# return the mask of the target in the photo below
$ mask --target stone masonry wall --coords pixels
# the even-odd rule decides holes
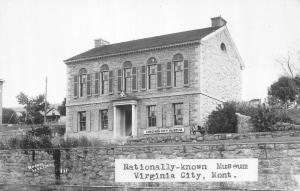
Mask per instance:
[[[114,93],[111,95],[102,95],[100,96],[94,95],[83,98],[79,98],[73,99],[73,75],[78,74],[78,71],[82,68],[86,68],[89,73],[99,72],[102,65],[107,64],[110,70],[115,70],[115,76],[116,74],[116,69],[122,68],[122,64],[126,61],[132,62],[132,66],[138,66],[138,91],[133,93],[127,93],[139,98],[137,107],[138,119],[138,136],[142,135],[144,129],[147,128],[147,106],[152,105],[156,105],[157,115],[157,128],[164,127],[172,127],[174,122],[172,108],[172,103],[184,103],[184,121],[183,127],[187,126],[191,123],[195,123],[200,120],[199,115],[200,110],[199,103],[199,71],[199,65],[198,58],[199,56],[198,45],[191,45],[189,46],[172,48],[148,52],[114,57],[101,59],[100,60],[80,63],[71,64],[67,65],[67,85],[68,83],[67,98],[68,102],[67,107],[67,121],[66,130],[68,135],[76,136],[80,136],[84,135],[89,137],[93,137],[103,139],[108,139],[112,137],[113,133],[113,109],[111,100],[117,99],[119,97],[117,89],[117,77],[114,81]],[[190,69],[189,76],[189,87],[174,88],[176,87],[166,88],[166,63],[172,61],[173,56],[178,53],[182,53],[184,60],[188,60]],[[149,57],[155,57],[158,62],[162,64],[162,68],[163,88],[158,90],[141,90],[140,66],[145,65]],[[86,131],[74,133],[74,126],[78,123],[76,118],[79,111],[86,111],[90,112]],[[99,127],[99,110],[108,108],[108,126],[109,126],[108,130],[101,130]],[[166,112],[164,122],[161,113]],[[94,87],[93,82],[91,87]]]
[[[201,77],[200,84],[201,92],[207,94],[220,100],[226,101],[230,101],[234,100],[239,101],[241,98],[241,84],[242,86],[241,77],[241,64],[234,49],[234,45],[230,38],[227,28],[223,28],[223,30],[219,31],[214,35],[203,40],[200,48],[201,52],[201,66],[200,64]],[[221,51],[221,43],[224,43],[226,47],[226,51]]]
[[[159,144],[135,144],[119,146],[114,145],[94,148],[86,148],[60,149],[60,163],[58,167],[60,174],[60,178],[58,182],[55,177],[55,161],[53,156],[44,151],[36,150],[34,162],[31,149],[27,151],[17,150],[4,150],[0,151],[0,185],[36,185],[40,186],[47,185],[51,186],[58,183],[62,186],[87,187],[91,186],[97,188],[104,187],[109,188],[118,187],[118,190],[300,190],[300,142],[287,139],[284,141],[269,140],[265,135],[265,141],[253,142],[247,142],[242,140],[243,136],[235,142],[228,141],[214,143],[216,142],[169,143]],[[257,182],[194,182],[190,183],[186,182],[174,183],[116,183],[114,180],[114,159],[164,159],[166,158],[171,159],[211,159],[226,158],[230,159],[249,158],[259,158],[259,176]],[[277,133],[277,136],[283,138],[288,135]],[[293,135],[299,136],[299,132]]]

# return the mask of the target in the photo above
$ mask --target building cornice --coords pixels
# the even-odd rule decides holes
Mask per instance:
[[[136,96],[137,98],[142,99],[163,98],[166,97],[180,96],[185,95],[203,95],[210,98],[214,100],[222,103],[226,101],[225,100],[218,98],[212,95],[207,94],[200,91],[190,91],[188,92],[176,92],[167,94],[153,95],[144,95]],[[112,100],[107,100],[100,102],[97,100],[93,100],[95,101],[90,101],[75,103],[77,102],[70,103],[66,105],[67,107],[74,106],[82,106],[95,104],[104,103],[110,103],[114,101]]]
[[[164,49],[178,47],[187,46],[196,44],[200,44],[200,40],[194,40],[196,41],[191,41],[180,43],[173,44],[162,46],[148,48],[135,50],[122,52],[117,53],[113,54],[109,54],[105,55],[97,56],[86,58],[70,60],[70,61],[65,60],[64,62],[68,65],[68,64],[81,62],[88,61],[96,60],[105,58],[117,56],[134,54],[139,53],[143,53],[143,52],[159,50]]]

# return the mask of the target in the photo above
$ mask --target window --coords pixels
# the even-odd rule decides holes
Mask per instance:
[[[179,54],[174,55],[172,61],[173,61],[174,71],[174,87],[181,87],[183,84],[183,57],[182,55],[178,53]]]
[[[157,61],[154,57],[150,57],[152,58],[149,58],[147,62],[148,70],[148,89],[156,89],[157,87]]]
[[[83,69],[80,69],[79,74],[79,95],[80,97],[84,97],[85,95],[85,93],[84,93],[86,89],[87,79],[87,70],[85,68],[81,68]]]
[[[125,85],[124,83],[125,88],[125,92],[131,92],[132,90],[132,80],[131,76],[132,78],[131,73],[132,69],[130,68],[125,68],[124,71],[124,76],[125,80],[124,78]]]
[[[180,54],[175,54],[173,58],[173,68],[174,70],[173,75],[174,87],[179,87],[188,86],[189,84],[189,65],[188,60],[184,60],[182,55]],[[170,74],[167,76],[167,86],[170,86],[171,84],[171,75],[170,75],[172,69],[168,64],[167,68],[167,72]]]
[[[183,61],[175,61],[174,64],[174,87],[182,87],[183,85]]]
[[[109,68],[107,64],[103,64],[100,68],[101,77],[100,78],[100,82],[101,86],[100,91],[101,94],[108,94],[109,88]]]
[[[108,94],[109,82],[109,72],[107,71],[103,71],[101,77],[102,75],[101,84],[102,82],[101,87],[102,87],[101,90],[101,94]]]
[[[108,129],[108,110],[107,109],[105,110],[100,110],[100,114],[101,124],[101,129],[104,130]]]
[[[227,52],[226,47],[227,46],[223,43],[221,43],[220,47],[222,51],[226,53]]]
[[[157,85],[157,65],[151,65],[149,66],[148,67],[148,88],[151,89],[156,89]]]
[[[82,131],[86,130],[86,113],[84,110],[83,112],[79,112],[79,121],[80,131]]]
[[[183,104],[181,103],[177,103],[173,105],[174,111],[174,125],[182,125],[183,123],[183,109],[182,111]]]
[[[156,111],[156,106],[154,105],[150,106],[148,106],[148,127],[155,127],[156,125],[156,113],[155,109]]]

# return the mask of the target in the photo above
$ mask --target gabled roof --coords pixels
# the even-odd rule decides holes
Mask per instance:
[[[189,42],[200,40],[204,37],[221,27],[210,27],[206,28],[188,31],[170,34],[135,40],[102,46],[91,49],[85,52],[65,60],[65,63],[70,63],[70,62],[83,60],[95,58],[105,56],[125,53],[133,51],[137,51],[142,49],[157,48],[164,46]]]

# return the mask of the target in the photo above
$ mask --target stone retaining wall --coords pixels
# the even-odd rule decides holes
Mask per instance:
[[[300,131],[274,131],[272,132],[260,132],[244,133],[240,133],[218,134],[210,134],[200,135],[202,134],[198,133],[195,135],[175,135],[177,134],[167,135],[167,136],[163,134],[154,136],[146,136],[138,138],[131,138],[127,139],[127,143],[125,144],[132,145],[138,144],[161,143],[183,143],[187,142],[194,143],[204,143],[208,141],[224,141],[228,140],[237,141],[245,141],[258,139],[268,141],[266,140],[271,140],[275,138],[282,138],[288,140],[291,138],[300,137]]]
[[[247,143],[227,141],[223,143],[174,143],[172,144],[168,143],[153,145],[147,144],[99,147],[95,148],[85,148],[63,149],[59,150],[60,157],[59,164],[56,156],[50,154],[43,150],[35,150],[34,156],[31,150],[4,150],[0,151],[0,185],[12,186],[15,185],[38,185],[38,186],[59,184],[65,188],[64,190],[73,190],[68,186],[79,187],[102,187],[115,188],[115,190],[175,190],[181,188],[188,188],[188,190],[295,190],[300,189],[300,141],[291,141],[267,143],[259,143],[251,142]],[[177,158],[194,159],[209,159],[226,158],[230,159],[247,158],[259,158],[259,175],[258,182],[219,182],[167,183],[115,183],[114,178],[114,159],[164,159],[166,158],[173,159]],[[60,173],[59,177],[56,175],[58,170]]]

